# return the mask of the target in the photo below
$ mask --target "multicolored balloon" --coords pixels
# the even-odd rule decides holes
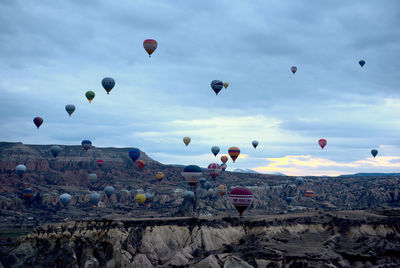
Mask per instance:
[[[157,172],[156,177],[159,182],[161,182],[163,180],[164,176],[165,176],[163,172]]]
[[[215,163],[212,163],[208,165],[208,169],[207,170],[211,177],[214,179],[218,176],[221,171],[221,168],[219,164]]]
[[[141,170],[143,170],[144,166],[145,168],[146,162],[143,160],[138,160],[137,163],[138,168]]]
[[[214,91],[216,94],[217,96],[218,94],[222,89],[224,85],[222,81],[218,80],[213,80],[211,83],[211,87]]]
[[[115,85],[115,80],[113,78],[107,77],[102,79],[102,85],[105,90],[106,90],[107,94],[109,94],[111,90],[112,90]]]
[[[221,185],[218,186],[218,192],[221,197],[222,197],[226,194],[227,190],[227,187],[226,186],[221,184]]]
[[[90,103],[91,103],[95,96],[95,92],[91,91],[87,91],[85,95],[89,102]]]
[[[189,146],[187,145],[191,142],[191,138],[187,136],[183,138],[183,141],[186,146]]]
[[[253,200],[253,195],[251,191],[247,188],[243,187],[237,187],[233,189],[232,190],[229,197],[232,203],[240,214],[240,217],[242,217],[243,212],[250,206]]]
[[[307,197],[313,197],[314,196],[314,192],[311,190],[306,190],[305,195]]]
[[[43,119],[40,117],[35,117],[33,120],[34,123],[38,129],[39,129],[39,128],[42,124],[43,123]]]
[[[318,142],[318,143],[323,150],[324,148],[327,144],[327,140],[325,139],[320,139]]]
[[[295,66],[291,67],[291,70],[293,74],[295,74],[297,70],[297,68],[298,67]]]
[[[221,159],[220,157],[222,163],[225,164],[228,160],[229,159],[228,156],[224,155],[222,157],[221,155]]]
[[[156,40],[150,39],[146,39],[145,41],[144,39],[143,46],[144,48],[149,55],[150,58],[151,56],[151,55],[157,48],[158,44]]]
[[[237,147],[230,147],[228,151],[228,153],[233,161],[234,163],[235,161],[238,157],[240,154],[240,149]]]
[[[92,144],[93,143],[89,140],[83,140],[81,143],[82,146],[85,151],[87,151],[91,148]]]
[[[215,156],[220,152],[220,148],[217,146],[213,146],[211,149],[211,151],[214,155]]]
[[[145,201],[145,206],[149,207],[151,202],[152,202],[153,198],[153,195],[149,193],[145,193],[146,200]]]
[[[97,159],[99,160],[96,160],[96,163],[99,168],[103,166],[104,162],[105,161],[101,159]]]
[[[257,140],[253,140],[252,143],[253,147],[256,148],[258,146],[259,142]]]
[[[189,165],[187,166],[186,166],[181,174],[185,179],[191,187],[193,189],[199,181],[199,179],[201,176],[203,171],[202,170],[199,166],[195,165]]]
[[[23,198],[26,200],[28,200],[32,198],[33,197],[33,193],[34,193],[32,189],[30,188],[25,188],[23,191]]]
[[[359,63],[362,68],[365,64],[365,60],[360,60]]]
[[[129,156],[134,163],[140,156],[140,150],[138,148],[134,148],[129,151]]]
[[[67,104],[65,107],[65,109],[69,115],[70,117],[72,114],[75,110],[76,109],[75,105],[71,104]]]
[[[54,158],[56,158],[59,154],[61,151],[62,150],[60,146],[56,145],[54,145],[50,147],[50,150]]]
[[[371,153],[373,155],[374,159],[378,153],[378,150],[374,149],[373,150],[372,148]]]

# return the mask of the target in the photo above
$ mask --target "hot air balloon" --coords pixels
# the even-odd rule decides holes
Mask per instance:
[[[145,206],[149,207],[151,202],[152,202],[153,198],[153,195],[149,193],[145,193],[146,200],[145,201]]]
[[[39,128],[42,124],[43,123],[43,119],[40,117],[35,117],[33,120],[34,123],[38,129],[39,129]]]
[[[224,164],[228,161],[228,157],[226,155],[222,155],[224,156],[220,156],[222,157],[220,158],[222,163],[224,163]]]
[[[327,140],[325,139],[320,139],[318,142],[321,148],[324,149],[324,148],[327,144]]]
[[[145,168],[146,162],[143,160],[139,160],[137,161],[137,165],[141,171],[142,169],[143,171],[144,166]]]
[[[104,192],[109,199],[110,197],[113,193],[114,193],[115,189],[113,186],[107,186],[104,188]]]
[[[257,140],[253,140],[252,143],[253,147],[256,148],[258,146],[259,142]]]
[[[234,163],[235,161],[240,154],[240,149],[237,147],[230,147],[228,151],[228,153],[233,161]]]
[[[208,181],[207,180],[204,184],[204,188],[207,190],[211,189],[212,188],[212,184]]]
[[[140,150],[138,148],[134,148],[129,151],[129,156],[134,163],[140,156]]]
[[[165,176],[163,172],[157,172],[156,177],[159,182],[161,182],[163,180],[164,176]]]
[[[232,190],[229,197],[232,203],[240,214],[241,218],[243,213],[251,204],[253,199],[253,195],[251,191],[248,189],[244,187],[237,187]]]
[[[16,166],[16,172],[21,179],[24,173],[25,173],[27,169],[25,165],[21,164],[20,164]]]
[[[220,149],[218,146],[213,146],[211,149],[211,151],[214,155],[215,156],[219,153]]]
[[[194,199],[193,200],[195,199],[195,193],[192,191],[185,191],[184,194],[184,198]]]
[[[222,89],[223,87],[223,82],[219,80],[214,80],[211,82],[211,86],[214,91],[216,94],[217,96],[218,94]]]
[[[218,186],[218,192],[221,197],[222,197],[226,194],[227,190],[227,187],[226,186],[221,184],[221,185]]]
[[[23,198],[26,200],[28,200],[32,198],[33,196],[33,190],[30,188],[25,188],[23,191]]]
[[[224,82],[223,85],[225,89],[229,86],[229,83],[228,82]]]
[[[157,49],[157,45],[158,45],[156,40],[150,39],[146,39],[145,41],[144,39],[143,46],[144,48],[149,55],[150,58],[151,56],[151,54]]]
[[[378,153],[378,150],[374,149],[373,150],[372,148],[371,153],[373,155],[374,159]]]
[[[115,85],[115,82],[113,78],[107,77],[102,79],[102,85],[105,90],[106,90],[107,94],[109,94],[111,90],[112,90]]]
[[[221,170],[221,167],[216,163],[212,163],[208,165],[208,169],[207,170],[211,177],[214,179],[217,177]]]
[[[188,146],[189,142],[190,144],[191,138],[186,136],[186,137],[183,138],[183,141],[186,146]]]
[[[71,104],[67,104],[65,107],[65,109],[69,115],[70,117],[72,114],[75,110],[76,109],[75,105]]]
[[[224,162],[222,165],[221,163],[221,168],[224,172],[226,170],[227,166]]]
[[[305,195],[307,197],[313,197],[314,196],[314,192],[311,190],[306,190]]]
[[[300,186],[302,184],[304,179],[301,177],[297,177],[296,180],[296,181]]]
[[[298,67],[295,66],[291,67],[291,70],[293,74],[295,74],[297,70],[297,68]]]
[[[90,196],[89,202],[94,206],[98,206],[97,205],[100,200],[100,194],[96,192],[94,194],[93,192]]]
[[[70,202],[72,198],[72,196],[71,195],[67,193],[63,193],[64,194],[61,194],[59,199],[61,200],[59,201],[65,205],[68,205]]]
[[[286,201],[289,206],[290,204],[291,203],[293,198],[291,197],[285,197],[285,201]]]
[[[83,140],[81,143],[81,144],[85,151],[89,151],[87,150],[90,149],[92,145],[92,142],[89,140]]]
[[[88,179],[90,183],[95,183],[97,180],[97,175],[94,173],[92,173],[88,175]]]
[[[195,165],[189,165],[187,166],[186,166],[181,174],[192,188],[194,188],[197,183],[199,182],[199,178],[200,178],[202,174],[202,170],[199,166]]]
[[[140,205],[144,204],[146,200],[146,198],[145,194],[137,194],[135,197],[136,202]]]
[[[360,60],[359,63],[362,68],[365,64],[365,61],[364,60]]]
[[[104,163],[104,160],[100,159],[99,159],[95,161],[97,162],[95,163],[99,166],[97,167],[102,167]]]
[[[95,92],[91,91],[87,91],[85,95],[88,100],[90,104],[91,102],[94,98],[95,96]]]
[[[61,147],[57,146],[58,145],[54,145],[50,147],[50,150],[53,156],[54,157],[56,158],[61,151],[62,150]]]

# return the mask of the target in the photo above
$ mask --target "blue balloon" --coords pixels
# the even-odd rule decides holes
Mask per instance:
[[[291,197],[285,197],[285,201],[289,204],[292,202],[293,198]]]
[[[90,200],[89,201],[92,205],[96,206],[100,200],[100,194],[99,194],[95,192],[96,193],[92,193],[90,196]]]
[[[61,203],[65,204],[65,205],[69,204],[70,200],[71,202],[72,196],[67,193],[65,193],[60,195],[60,199]]]
[[[129,156],[132,160],[134,163],[140,156],[140,150],[138,148],[134,148],[129,151]]]
[[[115,190],[113,186],[106,186],[104,189],[104,191],[107,196],[108,197],[109,197],[113,194]]]
[[[378,153],[378,150],[374,149],[370,151],[372,152],[370,153],[373,155],[374,159]]]
[[[364,60],[360,60],[359,63],[362,68],[365,64],[365,61]]]
[[[214,91],[216,94],[217,96],[218,94],[222,89],[223,87],[223,82],[219,80],[214,80],[211,82],[211,86]]]

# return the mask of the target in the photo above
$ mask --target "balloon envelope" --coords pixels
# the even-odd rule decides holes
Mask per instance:
[[[208,169],[207,170],[211,177],[214,179],[217,177],[221,170],[221,168],[219,164],[215,163],[212,163],[208,165]]]
[[[25,188],[23,191],[23,198],[25,199],[29,199],[33,197],[33,190],[30,188]]]
[[[253,147],[256,148],[258,146],[259,142],[257,140],[253,140],[252,143]]]
[[[145,41],[144,39],[143,46],[144,48],[149,55],[150,58],[151,56],[151,55],[157,48],[158,44],[156,40],[152,39],[146,39]]]
[[[87,150],[90,149],[92,145],[92,142],[89,140],[83,140],[81,143],[81,144],[85,151],[89,151]]]
[[[195,193],[192,191],[188,191],[184,192],[184,198],[186,198],[194,200],[195,198]]]
[[[291,197],[285,197],[285,201],[289,204],[291,203],[293,198]]]
[[[85,94],[85,95],[88,100],[90,104],[91,102],[94,98],[95,96],[95,92],[91,91],[87,91]]]
[[[23,174],[25,173],[27,169],[25,165],[21,164],[20,164],[16,166],[16,172],[19,176],[20,177],[22,178]]]
[[[33,120],[33,121],[37,128],[38,128],[42,125],[43,121],[44,120],[40,117],[35,117]]]
[[[96,160],[96,165],[97,163],[98,167],[102,167],[104,163],[104,160],[100,159],[98,160]]]
[[[115,82],[113,78],[107,77],[102,79],[102,84],[103,87],[106,91],[108,95],[109,93],[113,88],[115,86]]]
[[[90,196],[89,202],[93,205],[96,206],[100,200],[100,194],[98,193],[92,193]]]
[[[107,186],[104,188],[104,192],[107,196],[108,197],[109,197],[114,193],[115,189],[113,186]]]
[[[189,165],[187,166],[186,166],[181,174],[192,188],[199,182],[199,178],[200,178],[202,174],[202,170],[199,166],[195,165]]]
[[[135,197],[136,202],[139,204],[144,204],[146,200],[146,198],[145,194],[137,194]]]
[[[188,146],[189,142],[190,144],[191,138],[186,136],[186,137],[183,138],[183,141],[186,146]]]
[[[156,177],[158,180],[159,181],[161,182],[164,177],[165,176],[163,172],[157,172]]]
[[[221,159],[220,157],[222,163],[224,163],[225,164],[228,160],[228,156],[224,155],[222,157],[221,155]]]
[[[241,217],[243,215],[242,214],[251,204],[253,200],[253,196],[252,192],[248,189],[244,187],[238,187],[234,189],[230,192],[230,196],[229,196],[232,203],[240,214]]]
[[[93,183],[97,181],[97,175],[94,173],[92,173],[88,175],[88,180],[91,182],[89,183]]]
[[[223,85],[225,89],[229,86],[229,83],[228,82],[224,82]]]
[[[237,147],[230,147],[228,151],[228,152],[230,156],[233,161],[234,163],[235,161],[240,154],[240,149]]]
[[[224,162],[222,165],[221,163],[221,168],[224,172],[226,170],[227,166]]]
[[[54,157],[56,158],[61,151],[62,150],[61,147],[57,146],[58,145],[54,145],[50,147],[50,150],[53,156]]]
[[[373,155],[374,159],[378,153],[378,150],[374,149],[370,151],[372,152],[370,153]]]
[[[221,197],[225,195],[227,191],[227,187],[226,186],[221,184],[221,185],[218,186],[218,192]]]
[[[325,139],[320,139],[318,142],[321,148],[324,149],[324,148],[327,144],[327,140]]]
[[[71,104],[67,104],[65,107],[65,109],[69,115],[70,116],[71,116],[73,112],[74,112],[76,108],[75,109],[75,105]]]
[[[302,184],[304,179],[302,177],[298,177],[297,176],[296,181],[298,184]]]
[[[362,68],[365,64],[365,61],[364,60],[360,60],[359,63]]]
[[[139,160],[137,161],[137,165],[141,171],[142,169],[143,171],[144,166],[145,168],[146,162],[143,160]]]
[[[216,94],[217,96],[218,94],[222,89],[223,87],[223,82],[219,80],[213,80],[211,83],[211,87],[214,91]]]
[[[314,196],[314,192],[311,190],[306,190],[305,195],[307,197],[313,197]]]
[[[211,150],[215,157],[219,152],[220,150],[221,149],[217,146],[213,146],[211,149]]]
[[[134,163],[140,156],[140,150],[138,148],[134,148],[129,151],[129,156]]]
[[[291,67],[291,70],[293,74],[295,74],[297,70],[297,68],[298,67],[295,66]]]
[[[70,194],[66,193],[62,194],[60,196],[60,202],[66,205],[68,205],[70,202],[72,198],[72,196]]]

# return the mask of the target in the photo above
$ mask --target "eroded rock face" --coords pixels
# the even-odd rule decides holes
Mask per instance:
[[[250,218],[178,218],[143,220],[100,220],[73,222],[44,226],[27,235],[20,237],[15,246],[1,248],[0,255],[1,264],[5,267],[19,267],[24,264],[34,267],[72,267],[239,267],[348,267],[382,265],[400,265],[400,211],[395,209],[390,217],[362,211],[325,213],[320,212]]]

